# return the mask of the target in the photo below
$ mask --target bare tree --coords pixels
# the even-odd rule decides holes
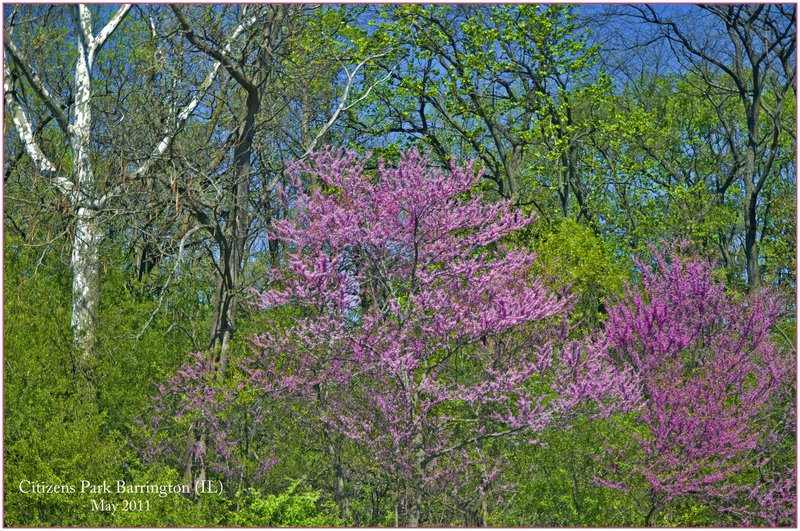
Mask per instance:
[[[164,124],[160,138],[144,159],[136,161],[133,172],[112,186],[102,186],[95,177],[93,157],[95,125],[92,114],[93,104],[93,79],[95,64],[102,47],[117,29],[131,10],[131,6],[127,4],[119,8],[96,36],[92,29],[92,11],[85,5],[71,5],[70,10],[74,25],[73,32],[77,53],[72,90],[65,102],[59,101],[55,91],[50,89],[37,73],[32,63],[13,39],[15,16],[9,18],[4,36],[5,51],[8,60],[4,65],[4,98],[6,106],[25,151],[39,173],[43,175],[74,210],[76,218],[70,263],[73,280],[72,326],[74,343],[84,365],[92,359],[96,333],[100,284],[99,279],[100,246],[104,237],[100,223],[101,213],[128,190],[132,184],[147,174],[154,163],[169,150],[177,134],[183,127],[216,77],[220,67],[219,61],[213,64],[199,88],[184,106],[174,109],[169,121]],[[32,103],[23,96],[22,80],[44,104],[50,114],[44,121],[54,119],[72,153],[72,173],[65,172],[40,147],[32,120]],[[240,24],[231,33],[228,42],[234,40],[246,28]],[[119,173],[124,174],[126,169],[120,166]]]

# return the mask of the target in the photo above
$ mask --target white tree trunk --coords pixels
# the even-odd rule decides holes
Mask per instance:
[[[102,46],[122,22],[131,8],[130,4],[122,5],[97,35],[92,34],[91,13],[86,5],[71,5],[77,39],[77,54],[74,85],[75,104],[70,118],[62,111],[63,107],[47,89],[13,41],[10,30],[4,34],[5,52],[54,116],[59,126],[68,139],[74,158],[74,173],[70,176],[61,175],[40,148],[33,134],[33,127],[19,99],[8,62],[4,61],[4,99],[8,113],[28,155],[41,173],[46,176],[57,190],[75,210],[76,216],[70,266],[73,277],[71,326],[74,344],[84,365],[92,358],[96,334],[100,286],[99,277],[100,249],[103,239],[98,212],[108,201],[124,192],[124,184],[108,191],[98,190],[90,158],[92,121],[91,104],[91,92],[93,63]],[[220,68],[220,63],[216,62],[193,99],[181,110],[173,127],[169,128],[148,159],[140,163],[133,177],[145,174],[155,159],[164,154],[212,84]],[[246,24],[240,24],[231,35],[228,45],[244,30]]]
[[[71,324],[74,344],[84,363],[92,359],[97,326],[97,305],[99,301],[99,252],[103,237],[97,223],[93,200],[97,197],[95,180],[89,155],[91,140],[91,100],[92,64],[96,51],[96,43],[91,32],[91,14],[85,6],[72,6],[78,37],[78,54],[75,71],[75,102],[73,123],[69,126],[70,142],[74,156],[77,195],[75,203],[77,217],[76,221],[70,265],[73,277],[73,295]]]
[[[72,293],[72,309],[71,326],[74,344],[80,357],[81,363],[85,364],[93,357],[97,326],[100,284],[99,279],[99,250],[103,239],[103,235],[96,218],[91,209],[81,206],[77,210],[77,218],[70,265],[73,278]]]

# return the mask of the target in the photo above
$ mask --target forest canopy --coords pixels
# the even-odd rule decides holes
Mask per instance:
[[[515,527],[796,526],[796,5],[330,4],[65,5],[4,4],[3,290],[4,300],[4,526],[510,526]]]

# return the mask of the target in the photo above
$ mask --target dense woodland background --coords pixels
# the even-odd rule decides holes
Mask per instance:
[[[672,526],[789,525],[796,523],[796,397],[792,382],[757,415],[762,439],[728,459],[737,470],[704,460],[696,488],[658,492],[643,474],[635,484],[611,478],[608,448],[618,449],[614,463],[639,463],[650,426],[630,410],[600,420],[588,415],[543,428],[535,436],[462,439],[465,471],[452,490],[423,484],[394,470],[354,437],[308,422],[308,403],[247,388],[232,397],[251,356],[253,334],[269,334],[304,314],[301,306],[265,311],[256,290],[277,289],[293,246],[274,235],[282,220],[292,220],[300,203],[286,198],[293,161],[311,162],[326,145],[371,154],[362,171],[374,176],[381,158],[395,164],[413,147],[425,154],[432,170],[471,162],[485,173],[465,195],[508,205],[510,215],[537,219],[497,241],[537,255],[534,272],[553,293],[567,288],[574,297],[562,316],[570,338],[584,338],[609,325],[629,289],[647,285],[646,267],[680,240],[688,260],[712,261],[729,308],[755,308],[765,289],[777,303],[765,310],[765,340],[789,359],[796,360],[796,5],[390,5],[201,5],[71,6],[4,4],[4,524],[9,526],[266,525]],[[112,481],[160,484],[222,479],[222,495],[151,497],[149,512],[93,512],[87,496],[19,493],[20,480],[51,484]],[[224,452],[211,455],[211,432],[222,425],[236,440],[237,473],[226,468]],[[340,190],[312,171],[299,172],[296,193],[330,197]],[[193,393],[227,391],[215,409],[177,412]],[[743,392],[728,396],[730,410],[741,407]],[[496,252],[494,240],[474,252]],[[759,457],[769,439],[769,462]]]

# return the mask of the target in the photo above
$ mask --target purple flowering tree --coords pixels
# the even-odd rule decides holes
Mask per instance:
[[[241,488],[256,480],[279,461],[274,455],[274,447],[264,451],[263,445],[255,445],[254,440],[267,439],[272,442],[283,434],[270,425],[272,414],[265,400],[253,400],[236,377],[222,378],[219,361],[214,361],[214,351],[191,353],[191,359],[183,364],[169,380],[157,386],[148,421],[138,420],[143,435],[135,446],[146,463],[164,463],[183,470],[185,483],[206,479],[206,469],[226,479],[231,487]],[[203,474],[192,478],[191,470],[184,465],[187,461],[199,464]],[[195,437],[195,433],[203,433],[204,437]]]
[[[606,331],[615,356],[634,367],[641,378],[645,402],[635,421],[640,428],[628,448],[607,447],[605,477],[598,482],[632,494],[638,503],[646,526],[673,500],[691,498],[740,517],[746,526],[753,515],[774,526],[796,521],[796,474],[792,466],[788,471],[766,468],[776,448],[794,436],[794,419],[780,418],[781,405],[792,404],[793,358],[774,341],[770,331],[782,315],[780,300],[766,292],[743,299],[727,293],[715,275],[712,263],[686,255],[682,245],[677,245],[665,255],[654,250],[655,262],[652,268],[642,261],[635,261],[642,273],[641,287],[634,286],[609,309]]]
[[[492,204],[472,192],[480,177],[471,167],[432,168],[427,159],[412,150],[395,167],[378,160],[376,173],[365,173],[365,160],[352,153],[325,151],[292,168],[295,186],[280,193],[293,217],[274,223],[274,236],[284,242],[287,252],[282,269],[274,271],[273,288],[258,293],[260,307],[275,317],[267,332],[256,337],[252,356],[242,365],[245,388],[282,397],[288,408],[303,404],[303,422],[327,442],[336,479],[335,495],[342,508],[347,469],[332,440],[347,439],[358,446],[399,485],[398,498],[407,526],[420,525],[425,493],[447,488],[456,493],[470,471],[479,470],[481,490],[491,488],[499,462],[489,462],[480,445],[488,440],[515,437],[532,443],[547,426],[565,425],[575,414],[607,415],[616,410],[635,407],[640,399],[638,383],[629,370],[620,369],[608,358],[606,338],[572,339],[567,318],[572,299],[563,292],[554,292],[532,272],[535,256],[529,249],[503,246],[503,237],[534,222],[534,218],[513,210],[508,201]],[[299,176],[306,173],[324,185],[309,194],[301,190]],[[294,317],[287,323],[285,316],[289,307]]]

